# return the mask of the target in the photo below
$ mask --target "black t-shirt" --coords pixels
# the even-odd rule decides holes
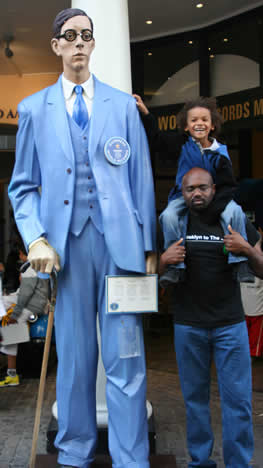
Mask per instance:
[[[235,280],[232,267],[228,263],[228,256],[224,251],[223,230],[219,222],[212,225],[205,224],[201,221],[199,216],[189,215],[186,243],[186,277],[185,281],[175,286],[172,297],[173,304],[172,308],[175,323],[199,327],[210,328],[224,326],[240,322],[244,320],[244,313],[241,300],[240,287],[239,283]],[[248,242],[254,246],[259,239],[259,235],[253,226],[248,220],[247,225],[247,230]]]

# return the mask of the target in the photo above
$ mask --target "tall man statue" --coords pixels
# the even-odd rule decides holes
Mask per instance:
[[[148,436],[147,431],[145,361],[141,318],[136,315],[111,315],[105,313],[105,275],[128,275],[132,272],[153,274],[155,255],[155,212],[152,176],[146,137],[140,121],[134,98],[99,81],[89,70],[89,60],[95,45],[92,21],[83,10],[67,9],[57,14],[53,26],[52,50],[62,58],[63,72],[57,83],[23,100],[19,105],[19,125],[15,166],[9,190],[17,224],[29,252],[29,261],[36,270],[49,273],[53,267],[61,270],[58,276],[58,294],[55,315],[56,340],[58,357],[57,392],[59,428],[56,443],[59,452],[58,463],[64,466],[87,468],[92,462],[96,445],[96,377],[98,353],[96,326],[96,315],[98,310],[101,335],[102,357],[107,377],[106,394],[109,413],[109,447],[114,467],[148,468]]]

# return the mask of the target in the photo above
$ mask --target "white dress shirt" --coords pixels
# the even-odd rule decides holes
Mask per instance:
[[[74,90],[76,83],[74,83],[65,78],[64,74],[62,74],[62,82],[63,92],[65,100],[66,108],[71,117],[72,116],[74,103],[76,98],[76,94]],[[94,84],[93,75],[91,74],[88,80],[80,84],[83,88],[83,93],[82,95],[84,99],[88,111],[89,117],[91,116],[94,94]]]

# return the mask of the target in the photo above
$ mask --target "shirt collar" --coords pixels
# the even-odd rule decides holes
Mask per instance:
[[[211,149],[209,150],[214,151],[218,149],[220,145],[219,144],[215,138],[213,138],[212,145],[208,148],[204,148],[207,149]]]
[[[72,96],[73,90],[76,85],[76,83],[74,83],[65,78],[64,74],[62,74],[62,84],[65,100],[68,100]],[[80,84],[83,88],[84,92],[89,99],[92,100],[94,96],[94,81],[93,76],[91,73],[90,76],[88,80],[83,83]]]
[[[201,153],[203,154],[205,150],[216,151],[219,147],[220,146],[219,144],[215,138],[211,138],[212,142],[211,146],[207,147],[208,148],[203,148],[199,141],[195,140],[192,136],[192,140],[197,144],[200,149]]]

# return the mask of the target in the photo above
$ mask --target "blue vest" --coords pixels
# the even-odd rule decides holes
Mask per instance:
[[[68,114],[68,118],[74,154],[75,156],[75,165],[76,171],[75,184],[74,205],[72,215],[70,230],[75,236],[79,236],[88,220],[90,217],[95,226],[100,233],[103,233],[103,225],[101,211],[97,196],[97,190],[95,180],[90,165],[88,149],[89,121],[83,131]]]

